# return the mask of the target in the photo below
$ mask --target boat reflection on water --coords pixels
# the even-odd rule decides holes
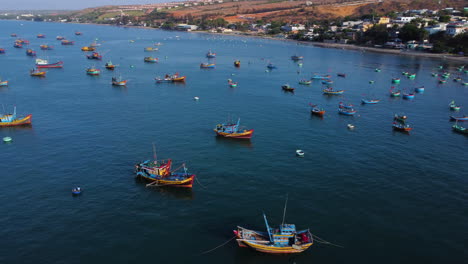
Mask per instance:
[[[253,148],[253,145],[251,141],[249,140],[228,138],[217,136],[215,137],[217,145],[218,144],[222,144],[229,147],[234,147],[241,146],[251,148]]]
[[[192,190],[192,188],[174,188],[170,186],[164,186],[154,187],[148,188],[144,186],[149,182],[145,180],[140,178],[135,178],[135,183],[141,186],[143,189],[151,191],[157,193],[161,194],[161,195],[170,197],[183,200],[191,200],[194,198],[194,194]],[[194,184],[195,186],[199,184]]]

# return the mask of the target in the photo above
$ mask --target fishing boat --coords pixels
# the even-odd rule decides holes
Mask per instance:
[[[35,63],[37,68],[63,68],[63,63],[64,62],[60,61],[53,63],[49,63],[48,60],[42,59],[36,59]]]
[[[326,111],[322,108],[321,108],[317,105],[315,105],[310,103],[308,104],[312,107],[311,110],[311,114],[316,115],[322,117],[324,116],[322,115],[324,115]]]
[[[345,73],[337,73],[337,76],[340,77],[344,77],[345,79],[346,75]]]
[[[462,108],[461,107],[456,105],[455,101],[452,100],[449,105],[450,109],[450,110],[454,111],[458,111]]]
[[[63,45],[74,45],[75,42],[73,41],[68,40],[64,39],[61,41],[62,46]]]
[[[396,83],[394,84],[400,83],[401,79],[400,81],[400,78],[392,78],[392,83]]]
[[[309,85],[313,82],[311,80],[301,79],[299,82],[299,84],[304,85]]]
[[[10,137],[4,137],[3,140],[5,143],[10,143],[13,139]]]
[[[75,35],[80,36],[78,35],[82,35],[82,32],[77,31],[76,30]]]
[[[468,82],[463,82],[462,85],[464,86],[468,86]]]
[[[213,53],[211,50],[209,51],[208,52],[206,55],[207,58],[215,58],[216,57],[216,53]]]
[[[88,60],[89,59],[102,60],[102,55],[97,52],[93,52],[91,55],[87,55]]]
[[[148,47],[147,47],[143,49],[145,50],[144,51],[150,52],[154,51],[158,51],[158,48]]]
[[[325,89],[324,88],[323,93],[326,95],[340,95],[344,93],[344,90],[336,90],[338,91],[332,90],[334,89],[330,87]]]
[[[234,62],[234,66],[238,68],[239,68],[241,64],[239,60],[237,60]]]
[[[72,189],[72,195],[75,196],[81,195],[82,191],[80,187],[76,187]]]
[[[30,43],[28,40],[24,39],[17,39],[16,42],[26,45],[29,45]]]
[[[26,55],[31,56],[36,56],[36,52],[35,51],[31,49],[27,49],[26,51]]]
[[[172,161],[171,159],[165,160],[155,160],[150,162],[149,160],[139,163],[135,165],[136,177],[150,181],[152,182],[146,186],[167,187],[173,187],[192,188],[194,180],[196,176],[195,174],[188,173],[184,163],[182,166],[185,172],[176,172],[179,168],[171,172]]]
[[[333,81],[329,79],[325,79],[321,81],[322,84],[327,85],[333,84]]]
[[[3,86],[8,86],[8,81],[7,80],[3,81],[0,79],[0,87]]]
[[[407,76],[409,75],[409,72],[405,71],[404,72],[403,70],[402,75]]]
[[[40,45],[40,49],[43,50],[52,50],[53,48],[53,46],[48,45],[44,44],[42,45]]]
[[[394,121],[400,122],[401,123],[405,123],[407,119],[407,116],[403,114],[395,114],[394,117]]]
[[[285,84],[280,87],[285,91],[290,92],[294,92],[295,88],[292,88],[289,84]]]
[[[380,100],[378,99],[361,99],[362,104],[376,104],[380,102]]]
[[[38,33],[37,38],[44,38],[47,37],[43,34],[39,34]]]
[[[23,47],[22,43],[18,42],[15,42],[13,47],[16,48],[22,48]]]
[[[122,80],[121,76],[117,77],[112,77],[112,82],[111,82],[113,86],[126,86],[126,85],[128,81],[129,80]]]
[[[297,231],[295,225],[282,223],[278,228],[271,228],[268,224],[267,217],[263,214],[266,226],[267,232],[257,231],[248,229],[238,226],[236,230],[233,231],[237,239],[238,245],[241,247],[247,247],[261,252],[273,254],[281,254],[300,253],[308,249],[313,243],[313,237],[309,230],[309,229]]]
[[[232,79],[228,79],[228,85],[232,88],[238,87],[237,86],[237,82],[233,82],[233,80]]]
[[[468,134],[468,129],[459,125],[458,126],[458,121],[456,124],[452,126],[452,129],[456,132],[464,134]]]
[[[354,107],[354,105],[350,104],[346,104],[342,102],[339,102],[339,108],[349,109],[353,109]]]
[[[86,69],[86,73],[89,75],[96,76],[100,74],[100,69],[94,68],[95,67],[91,67]]]
[[[62,36],[58,36],[57,35],[56,40],[63,40],[66,38]]]
[[[161,46],[163,44],[159,42],[154,44],[156,46]]]
[[[415,95],[414,93],[407,93],[403,92],[403,99],[414,99]]]
[[[371,80],[370,79],[369,84],[372,84],[376,81]]]
[[[461,77],[457,77],[452,80],[455,82],[461,82],[462,80],[462,78]]]
[[[217,125],[214,130],[218,136],[220,136],[228,138],[249,139],[252,137],[254,130],[252,129],[249,130],[245,129],[240,130],[240,117],[237,122],[238,123],[234,123],[229,121],[226,123]]]
[[[158,62],[158,58],[152,57],[145,57],[144,60],[144,62],[156,63]]]
[[[320,80],[329,79],[331,78],[331,75],[315,74],[314,74],[311,79],[316,79]]]
[[[14,107],[14,111],[13,114],[8,114],[0,115],[0,127],[13,126],[30,125],[32,121],[32,114],[29,114],[24,117],[17,117],[16,111],[16,107]]]
[[[443,79],[439,79],[439,81],[438,79],[439,83],[443,84],[447,82],[447,80]]]
[[[186,78],[186,76],[179,76],[179,73],[176,73],[172,75],[166,74],[164,78],[156,77],[155,79],[157,83],[162,83],[179,82],[185,82]]]
[[[423,86],[419,87],[417,87],[415,88],[415,92],[419,93],[423,93],[425,91],[425,87]]]
[[[211,63],[201,63],[200,66],[200,68],[206,69],[210,69],[215,68],[215,64]]]
[[[305,57],[301,56],[300,56],[295,55],[291,56],[291,59],[294,61],[304,60],[302,59]]]
[[[431,73],[432,77],[437,77],[438,75],[438,73]]]
[[[453,121],[468,121],[468,116],[457,117],[451,116],[450,115],[450,120]]]
[[[42,71],[38,68],[34,68],[36,69],[31,69],[30,71],[30,75],[36,77],[45,77],[46,73],[45,71]]]
[[[376,68],[375,71],[376,72],[381,72],[381,69],[380,68]]]
[[[411,127],[407,124],[402,123],[398,122],[393,122],[392,125],[393,129],[399,131],[408,132],[412,130],[413,128]]]
[[[17,34],[15,33],[10,34],[11,37],[17,37]]]
[[[393,97],[399,97],[401,95],[401,91],[399,90],[394,91],[394,90],[393,86],[390,90],[390,96]]]
[[[355,127],[353,124],[347,124],[348,129],[353,130]]]
[[[412,79],[416,78],[416,74],[414,72],[413,74],[409,74],[407,77],[410,79]]]
[[[97,49],[95,47],[85,46],[80,49],[83,51],[94,51]]]
[[[296,149],[296,156],[300,157],[304,157],[305,154],[303,150],[298,149],[297,151]]]
[[[4,48],[0,48],[0,54],[5,54],[6,52]]]
[[[116,66],[117,65],[115,65],[111,63],[113,62],[109,61],[105,64],[105,68],[109,70],[114,70]]]
[[[174,76],[173,74],[172,81],[173,82],[185,82],[186,80],[186,76],[179,76],[179,75],[177,72]]]
[[[353,109],[339,108],[338,109],[339,114],[346,115],[348,116],[355,115],[357,111]]]
[[[271,70],[272,69],[276,69],[277,67],[271,63],[270,62],[267,66],[267,68]]]

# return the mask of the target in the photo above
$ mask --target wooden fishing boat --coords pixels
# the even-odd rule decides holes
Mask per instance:
[[[208,52],[206,55],[207,58],[215,58],[216,57],[216,53],[213,53],[211,50],[209,51]]]
[[[232,88],[233,88],[237,87],[237,82],[234,82],[230,79],[228,79],[228,85]]]
[[[322,115],[324,115],[326,111],[322,108],[318,107],[318,105],[315,105],[310,103],[308,104],[312,107],[311,110],[311,114],[316,115],[322,117],[324,116]]]
[[[49,63],[48,60],[42,59],[36,59],[35,63],[37,68],[63,68],[63,63],[64,62],[60,61],[53,63]]]
[[[87,74],[90,75],[96,76],[100,74],[100,69],[95,68],[93,67],[89,67],[91,68],[87,68],[86,71]]]
[[[30,125],[32,121],[32,114],[29,114],[24,117],[17,117],[16,112],[16,107],[14,107],[14,111],[13,114],[8,114],[0,115],[0,127],[13,126],[19,126],[26,125]]]
[[[40,49],[43,50],[52,50],[53,48],[53,46],[48,45],[44,44],[42,45],[40,45]]]
[[[36,52],[35,51],[31,49],[27,49],[26,51],[26,55],[31,56],[36,56]]]
[[[15,33],[10,34],[11,37],[17,37],[17,34]]]
[[[321,83],[325,85],[328,85],[333,84],[333,81],[329,79],[324,79],[326,80],[322,80]]]
[[[73,41],[68,40],[64,39],[61,41],[62,46],[63,45],[74,45],[75,42]]]
[[[29,45],[30,43],[28,40],[24,39],[17,39],[16,42],[26,45]]]
[[[58,36],[57,35],[56,40],[63,40],[66,38],[62,36]]]
[[[149,160],[139,163],[135,165],[136,177],[144,179],[153,182],[146,186],[171,187],[192,188],[194,179],[197,175],[188,173],[184,163],[183,166],[185,172],[179,173],[172,171],[171,173],[172,159],[162,160],[149,161]]]
[[[85,46],[80,49],[83,51],[94,51],[97,49],[95,47]]]
[[[459,111],[461,107],[455,104],[455,101],[452,100],[452,103],[451,101],[449,105],[450,109],[450,110],[455,111]]]
[[[149,47],[145,47],[147,48],[143,48],[145,49],[143,50],[147,52],[158,51],[158,48]]]
[[[239,60],[237,60],[234,62],[234,66],[238,68],[239,68],[241,64]]]
[[[462,78],[461,77],[457,77],[452,80],[455,82],[461,82],[462,80]]]
[[[155,79],[157,83],[162,83],[179,82],[185,82],[186,78],[186,76],[179,76],[179,73],[176,73],[172,75],[166,74],[164,78],[156,77]]]
[[[439,81],[438,79],[439,83],[443,84],[447,82],[447,80],[443,79],[439,79]]]
[[[400,83],[401,79],[400,81],[400,78],[392,78],[392,83],[396,83],[394,84]]]
[[[319,74],[314,74],[311,79],[316,79],[320,80],[329,79],[331,78],[331,75],[325,75],[321,74],[323,75]]]
[[[159,62],[158,61],[158,58],[152,57],[145,57],[144,60],[144,62],[155,63]]]
[[[0,87],[3,86],[7,86],[8,85],[8,81],[2,81],[0,78]]]
[[[400,90],[394,91],[391,89],[390,92],[390,96],[393,97],[399,97],[401,95],[401,91]]]
[[[376,81],[371,80],[370,79],[369,84],[372,84]]]
[[[461,84],[464,86],[468,86],[468,82],[465,82]]]
[[[45,77],[46,73],[45,71],[41,71],[41,70],[37,68],[35,69],[31,69],[30,71],[30,75],[36,77]]]
[[[82,191],[83,190],[79,187],[76,187],[72,189],[72,195],[75,196],[81,195]]]
[[[267,66],[268,69],[273,70],[271,69],[276,69],[277,67],[271,63],[270,62]]]
[[[310,80],[301,79],[299,82],[299,84],[304,85],[309,85],[313,82]]]
[[[126,85],[128,81],[129,80],[122,80],[121,76],[117,77],[112,77],[112,85],[115,86],[126,86]]]
[[[381,69],[380,68],[376,68],[375,71],[376,72],[381,72]]]
[[[201,63],[200,66],[200,68],[206,69],[210,69],[215,68],[215,64],[205,63]]]
[[[16,48],[22,48],[23,47],[22,43],[16,42],[15,42],[13,47]]]
[[[423,93],[425,91],[425,87],[423,86],[419,87],[417,87],[415,88],[415,92],[419,93]]]
[[[253,129],[247,130],[245,129],[241,130],[240,127],[240,117],[237,122],[237,123],[228,122],[223,124],[218,124],[214,130],[218,136],[229,138],[246,139],[250,139],[252,136],[254,131]]]
[[[414,99],[415,95],[414,93],[407,93],[403,92],[403,99]]]
[[[351,130],[352,130],[356,127],[352,124],[347,124],[347,128]]]
[[[344,73],[337,73],[337,76],[340,77],[346,77],[346,74]]]
[[[116,66],[117,65],[115,65],[111,63],[113,62],[109,61],[105,64],[105,68],[109,70],[114,70]]]
[[[93,52],[91,55],[87,55],[88,60],[89,59],[102,60],[102,55],[97,52]]]
[[[291,59],[294,61],[304,60],[302,59],[305,57],[301,56],[300,56],[295,55],[291,56]]]
[[[300,157],[304,157],[305,153],[303,150],[298,149],[297,151],[296,149],[296,156]]]
[[[468,121],[468,116],[464,116],[460,117],[450,116],[450,120],[453,121]]]
[[[339,108],[338,107],[339,114],[346,115],[348,116],[355,115],[357,111],[353,109]]]
[[[175,76],[173,76],[172,81],[173,82],[185,82],[186,78],[186,76],[178,76],[178,74]]]
[[[416,78],[416,74],[414,72],[413,74],[409,74],[407,77],[410,79],[412,79]]]
[[[438,73],[432,73],[431,74],[433,77],[437,77],[438,75]]]
[[[361,99],[362,104],[376,104],[380,102],[380,100],[378,99]]]
[[[6,52],[4,48],[0,48],[0,54],[5,54]]]
[[[80,36],[78,35],[82,35],[82,32],[77,31],[76,30],[75,35]]]
[[[282,85],[281,88],[285,91],[290,92],[294,92],[295,88],[293,88],[288,84],[284,84],[286,85]]]
[[[47,37],[43,34],[39,34],[38,33],[37,38],[44,38]]]
[[[297,232],[294,224],[282,224],[277,228],[270,228],[266,217],[264,213],[264,218],[266,226],[267,232],[257,231],[248,229],[238,226],[236,230],[233,231],[237,239],[238,245],[241,247],[248,247],[257,251],[273,254],[283,254],[300,253],[308,249],[313,243],[313,237],[309,230],[309,229],[298,231]]]
[[[452,126],[452,129],[456,132],[464,134],[468,134],[468,129],[459,125],[458,126],[458,121],[456,124]]]
[[[403,70],[402,75],[407,76],[409,75],[409,72],[405,71],[404,72]]]
[[[340,95],[344,93],[344,90],[338,90],[336,91],[332,89],[334,88],[329,87],[331,88],[327,88],[323,90],[323,93],[326,95]]]
[[[398,122],[393,122],[392,125],[393,129],[399,131],[408,132],[412,130],[413,128],[411,127],[407,124],[402,123]]]
[[[400,122],[401,123],[405,123],[407,119],[407,116],[403,114],[395,114],[394,117],[394,121]]]
[[[351,104],[346,104],[342,102],[339,102],[339,108],[349,109],[353,109],[355,107]]]

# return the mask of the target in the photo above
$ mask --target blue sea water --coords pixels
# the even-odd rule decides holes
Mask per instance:
[[[282,41],[203,34],[105,26],[14,21],[0,21],[0,47],[6,48],[6,54],[0,54],[0,76],[10,81],[9,87],[0,87],[0,103],[10,112],[16,104],[18,113],[34,115],[32,127],[0,128],[0,137],[13,137],[11,144],[0,144],[0,263],[135,263],[139,262],[184,263],[460,263],[467,259],[468,230],[467,137],[451,130],[450,115],[462,115],[468,108],[468,89],[451,79],[459,75],[468,82],[468,75],[455,71],[461,64],[448,61],[365,52],[322,48]],[[231,239],[237,225],[265,231],[262,214],[266,213],[272,226],[281,224],[286,194],[288,198],[286,221],[342,247],[316,244],[301,255],[273,256],[238,247],[234,240],[209,253],[201,254]],[[184,163],[198,177],[192,190],[149,188],[134,179],[133,166],[136,162],[152,158],[152,142],[156,145],[158,158],[171,158],[177,163]],[[64,69],[49,69],[46,78],[31,78],[27,71],[34,66],[34,58],[26,56],[25,49],[14,49],[12,33],[29,40],[40,58],[64,62]],[[216,138],[212,129],[228,118],[238,118],[245,127],[255,129],[254,137],[248,142]],[[297,85],[299,79],[311,77],[315,73],[332,74],[335,88],[345,90],[344,96],[323,96],[321,83],[316,81],[310,86]],[[391,78],[402,78],[399,88],[410,90],[423,84],[426,89],[413,100],[389,97]],[[392,118],[395,113],[405,113],[413,129],[409,134],[392,131]],[[188,77],[186,84],[155,84],[154,77],[177,72]],[[80,49],[97,40],[103,61],[90,61]],[[209,49],[217,53],[215,70],[201,70],[199,66]],[[340,101],[354,104],[358,113],[353,117],[338,115],[337,107]],[[446,84],[439,84],[432,75],[440,64],[453,74]],[[309,102],[321,105],[327,111],[323,119],[310,115]],[[110,80],[115,74],[129,80],[127,87],[111,87]],[[103,73],[96,77],[85,75],[85,68],[99,66]],[[76,42],[74,46],[62,46],[55,38],[58,34]],[[361,97],[381,98],[377,105],[360,105]],[[459,113],[451,112],[447,104],[453,99],[463,108]],[[294,54],[305,56],[302,68],[289,59]],[[71,197],[71,188],[78,185],[85,191],[80,197]],[[284,93],[280,86],[287,83],[296,88],[295,94]],[[103,66],[108,59],[118,66],[115,72],[107,71]],[[144,56],[159,56],[158,64],[143,63]],[[145,52],[144,48],[162,42],[158,52]],[[39,44],[54,45],[54,51],[40,51]],[[415,72],[415,81],[402,76],[401,71]],[[305,150],[305,158],[295,157],[295,149]],[[238,82],[238,88],[229,88],[227,78]],[[278,67],[266,72],[269,61]],[[241,60],[241,68],[234,68],[233,61]],[[337,72],[347,73],[347,78],[336,77]],[[46,34],[46,39],[36,39],[38,33]],[[356,125],[353,131],[347,129],[348,123]],[[75,31],[83,31],[83,36],[74,36]]]

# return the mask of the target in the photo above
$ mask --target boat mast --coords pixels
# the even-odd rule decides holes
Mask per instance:
[[[156,150],[154,142],[152,143],[153,147],[153,156],[155,163],[157,160]]]
[[[284,225],[286,211],[288,199],[288,193],[287,195],[284,208],[283,215],[282,225]]]
[[[237,133],[239,129],[240,122],[240,118],[239,117],[236,125],[235,133]]]
[[[268,224],[268,223],[265,213],[263,213],[264,219],[266,226],[269,237],[271,242],[273,241],[269,225]]]

